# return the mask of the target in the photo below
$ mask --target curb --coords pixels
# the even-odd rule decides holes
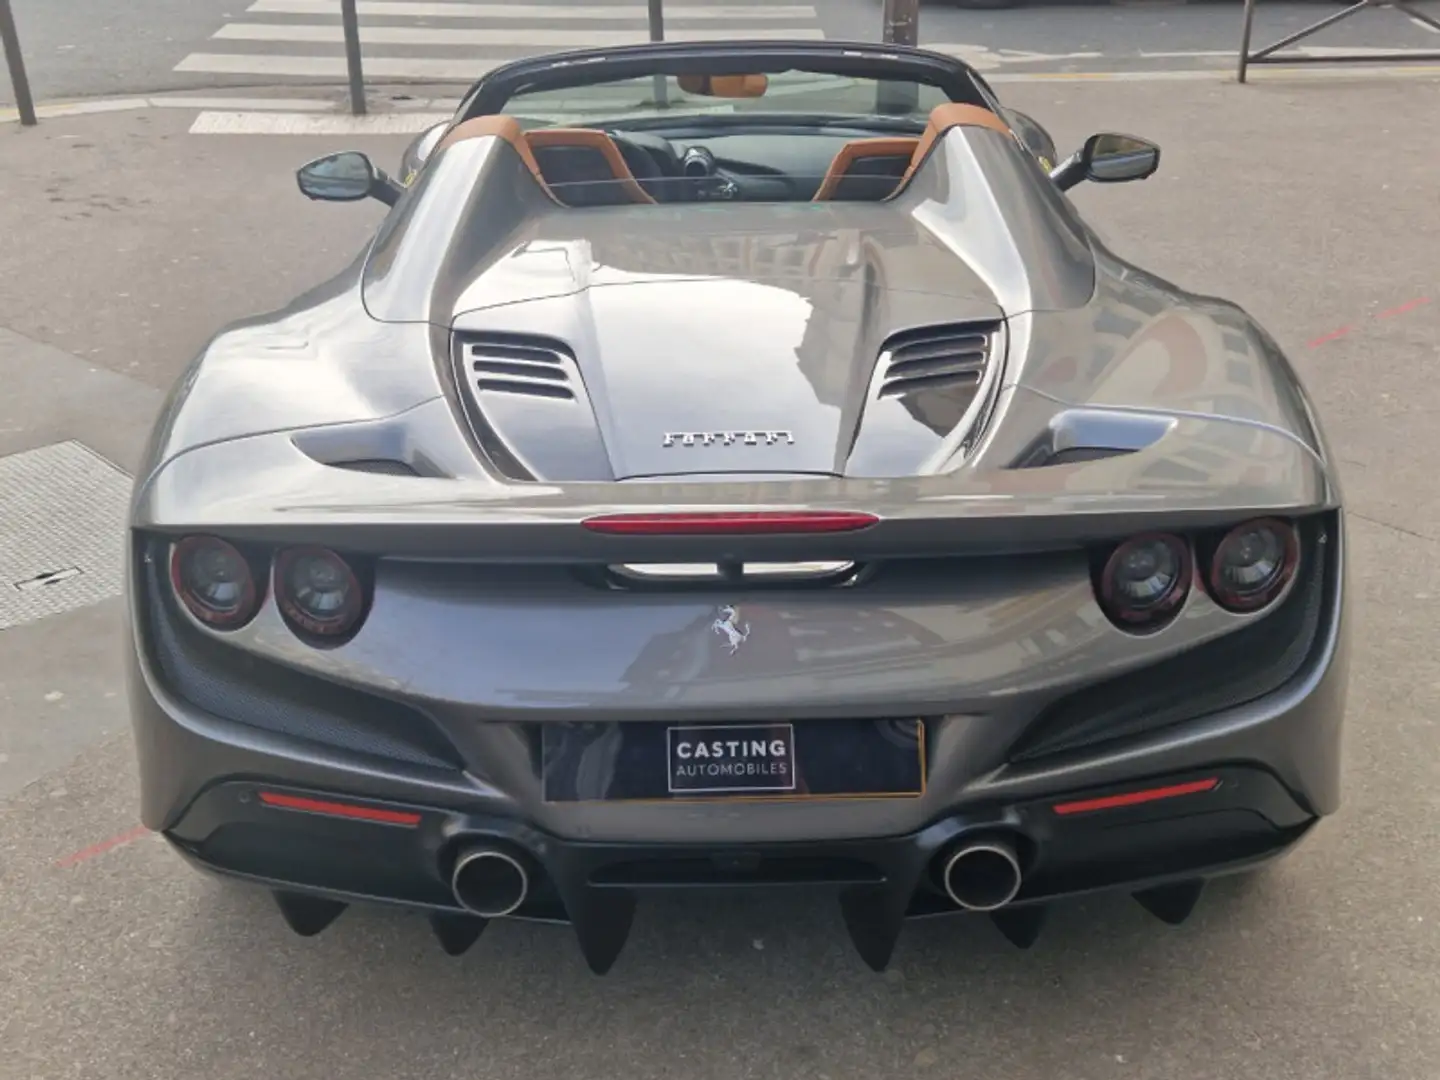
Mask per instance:
[[[150,95],[122,95],[92,98],[77,101],[36,104],[38,120],[151,109],[238,110],[253,112],[329,115],[341,113],[342,101],[327,98],[227,96],[177,93]],[[371,102],[370,107],[374,118],[419,112],[436,112],[453,113],[460,100],[459,96],[451,98],[410,98],[397,102]],[[0,125],[18,123],[19,115],[16,107],[0,107]],[[362,122],[368,117],[351,117],[347,110],[344,115],[353,121]]]
[[[36,105],[39,120],[151,109],[190,109],[202,114],[194,133],[280,133],[303,134],[384,134],[417,131],[454,113],[460,97],[415,97],[372,102],[367,116],[352,116],[342,100],[325,98],[224,96],[181,94],[127,95]],[[1220,68],[1078,72],[986,72],[984,78],[993,84],[1204,82],[1238,83],[1233,65]],[[1379,65],[1372,67],[1309,64],[1294,68],[1251,66],[1246,83],[1253,85],[1268,82],[1310,82],[1328,80],[1440,78],[1440,64]],[[12,107],[0,108],[0,125],[19,123],[18,111]],[[271,115],[269,124],[255,122],[252,117]],[[288,113],[294,122],[284,121]]]

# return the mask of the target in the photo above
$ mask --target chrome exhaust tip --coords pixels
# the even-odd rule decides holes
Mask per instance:
[[[498,918],[511,914],[521,906],[527,897],[530,885],[530,876],[520,859],[496,847],[478,846],[462,851],[455,862],[451,878],[452,891],[457,902],[472,914],[486,918]]]
[[[988,912],[1004,907],[1017,895],[1022,883],[1022,872],[1014,849],[1002,841],[988,840],[960,846],[945,862],[942,878],[947,895],[961,908],[969,911]]]

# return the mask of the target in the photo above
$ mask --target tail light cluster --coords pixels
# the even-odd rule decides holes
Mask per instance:
[[[1294,577],[1300,562],[1300,542],[1293,524],[1280,519],[1264,518],[1247,521],[1224,532],[1191,537],[1166,533],[1149,533],[1128,538],[1110,550],[1097,565],[1095,584],[1098,603],[1112,622],[1123,629],[1141,633],[1158,630],[1173,620],[1194,587],[1203,588],[1218,606],[1235,613],[1254,613],[1277,601]]]
[[[214,536],[187,536],[173,543],[170,554],[170,578],[177,598],[197,620],[218,631],[234,631],[250,623],[269,592],[273,591],[278,610],[292,631],[313,643],[340,643],[355,635],[368,611],[371,591],[368,567],[358,567],[335,552],[321,547],[288,547],[270,554],[246,553],[230,543]]]

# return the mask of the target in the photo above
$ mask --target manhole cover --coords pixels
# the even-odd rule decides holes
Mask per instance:
[[[80,443],[68,441],[0,458],[0,626],[1,630],[102,601],[122,591],[127,509],[131,490],[131,478]]]

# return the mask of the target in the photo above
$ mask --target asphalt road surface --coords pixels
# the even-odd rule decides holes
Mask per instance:
[[[825,893],[660,899],[643,903],[629,947],[607,979],[590,977],[566,929],[499,923],[460,961],[443,956],[419,920],[354,909],[318,939],[292,937],[265,896],[224,887],[185,868],[161,841],[137,832],[134,764],[119,672],[119,596],[0,634],[0,1080],[376,1080],[869,1080],[893,1076],[985,1080],[1435,1080],[1440,1056],[1440,764],[1437,758],[1440,501],[1434,500],[1440,320],[1434,142],[1415,138],[1440,116],[1440,82],[1331,83],[1012,86],[1006,96],[1050,125],[1061,146],[1101,129],[1136,131],[1165,146],[1161,173],[1143,184],[1076,189],[1075,200],[1120,253],[1185,286],[1236,298],[1268,326],[1307,380],[1342,466],[1350,512],[1354,646],[1343,809],[1289,859],[1257,877],[1212,888],[1185,927],[1164,927],[1122,896],[1063,906],[1031,952],[1014,951],[979,917],[911,925],[888,974],[874,975],[851,953],[832,899]],[[296,163],[351,144],[393,163],[404,138],[191,136],[190,114],[173,110],[50,120],[33,132],[0,131],[0,385],[0,455],[74,438],[128,467],[162,394],[217,325],[273,306],[345,264],[380,218],[380,207],[310,205],[293,190]],[[77,498],[60,508],[74,520],[93,521],[93,505]],[[1347,153],[1325,170],[1307,166],[1340,144]]]
[[[175,89],[335,84],[345,76],[337,0],[13,0],[36,98],[43,101]],[[1001,12],[962,11],[940,0],[922,8],[920,43],[960,54],[987,71],[1020,75],[1053,72],[1178,70],[1233,66],[1239,38],[1241,5],[1235,0],[1206,3],[1107,3],[1097,0],[1039,3]],[[361,0],[362,36],[370,79],[467,83],[502,60],[558,49],[647,40],[645,0],[443,0]],[[880,35],[881,0],[666,0],[668,38],[720,35],[871,39]],[[1393,11],[1374,11],[1346,21],[1303,43],[1304,50],[1440,49],[1440,36]],[[1257,43],[1269,43],[1336,10],[1332,1],[1267,3],[1257,19]],[[1414,0],[1420,8],[1440,15],[1440,0]],[[7,80],[0,80],[0,105],[13,100]]]

